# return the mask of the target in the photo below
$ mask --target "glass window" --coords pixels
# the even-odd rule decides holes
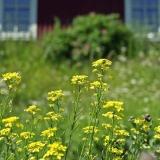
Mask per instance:
[[[13,18],[15,15],[15,10],[13,9],[5,9],[4,14],[4,23],[3,27],[4,25],[4,30],[7,31],[13,31],[15,22],[15,19]]]
[[[29,31],[29,27],[30,11],[30,0],[4,0],[4,9],[3,14],[4,12],[3,21],[3,30],[6,31]]]
[[[155,31],[157,30],[159,26],[158,21],[159,14],[158,7],[159,7],[158,2],[160,1],[156,0],[132,0],[131,3],[131,20],[134,26],[134,28],[140,28],[145,27],[149,29],[151,31]]]
[[[29,0],[18,0],[18,5],[21,6],[29,6]]]
[[[4,6],[7,7],[14,6],[16,4],[16,0],[4,0]]]

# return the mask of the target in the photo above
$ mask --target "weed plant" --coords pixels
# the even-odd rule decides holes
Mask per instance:
[[[48,96],[47,99],[49,103],[48,106],[50,111],[45,113],[43,110],[40,115],[41,108],[35,105],[30,106],[23,111],[30,116],[24,121],[22,121],[19,116],[12,115],[12,103],[14,95],[19,90],[18,87],[21,82],[21,76],[16,72],[10,72],[2,75],[2,80],[3,85],[1,88],[1,96],[2,98],[0,112],[0,140],[1,146],[0,150],[1,159],[5,160],[9,159],[13,160],[18,159],[40,160],[55,159],[76,159],[80,160],[84,159],[89,160],[98,159],[113,160],[119,160],[124,159],[133,160],[137,159],[141,156],[141,152],[147,152],[154,158],[159,159],[160,147],[159,149],[160,131],[160,127],[159,125],[154,128],[154,135],[149,134],[153,130],[152,126],[153,120],[150,114],[145,114],[140,117],[131,116],[129,120],[132,126],[130,129],[121,122],[124,117],[124,113],[123,102],[115,100],[110,101],[106,100],[106,93],[110,90],[107,83],[113,78],[108,72],[112,63],[109,59],[100,59],[92,63],[93,69],[93,74],[95,74],[96,79],[90,81],[88,75],[76,75],[71,78],[71,83],[74,87],[72,98],[72,102],[69,113],[67,113],[66,105],[67,97],[62,90],[56,90],[48,92]],[[84,104],[86,101],[84,95],[90,90],[92,91],[87,100],[89,105],[87,106],[88,112],[83,112],[84,108]],[[77,133],[78,130],[79,134],[78,142],[74,143],[74,137]],[[63,123],[69,119],[69,126],[64,126]],[[84,124],[80,125],[80,120],[82,124],[82,120],[84,120]]]

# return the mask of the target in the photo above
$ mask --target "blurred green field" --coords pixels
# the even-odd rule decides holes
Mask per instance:
[[[40,42],[38,43],[33,41],[29,42],[17,41],[18,42],[10,41],[6,42],[0,42],[0,74],[14,71],[19,72],[22,77],[22,83],[20,86],[20,91],[15,95],[13,103],[13,113],[20,115],[24,109],[30,105],[34,104],[39,106],[47,111],[47,100],[46,102],[47,93],[52,90],[62,89],[67,96],[70,102],[71,100],[72,90],[74,89],[70,82],[72,76],[79,74],[84,74],[89,76],[91,80],[95,78],[94,74],[91,73],[92,69],[90,61],[81,62],[81,61],[76,64],[71,66],[66,62],[61,63],[53,64],[43,58],[43,51]],[[160,76],[160,61],[159,50],[152,46],[150,49],[149,54],[144,54],[142,53],[138,56],[134,58],[130,59],[121,55],[117,57],[112,59],[113,63],[109,74],[113,76],[113,79],[108,82],[108,85],[110,89],[106,94],[106,100],[114,100],[123,101],[125,110],[124,113],[125,115],[123,123],[128,123],[129,117],[133,115],[139,117],[143,114],[148,113],[153,117],[155,124],[157,123],[157,119],[160,114],[159,102],[160,92],[160,82],[159,84]],[[84,108],[86,108],[89,104],[86,102]],[[86,100],[90,93],[86,93]],[[68,106],[71,104],[68,102]]]

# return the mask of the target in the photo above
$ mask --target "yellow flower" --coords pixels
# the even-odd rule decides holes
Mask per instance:
[[[104,105],[103,104],[103,108],[109,109],[107,108],[113,108],[114,107],[115,108],[117,112],[119,112],[125,109],[122,108],[123,102],[115,101],[110,101],[108,102]]]
[[[33,156],[28,159],[29,160],[36,160],[36,158],[37,157]]]
[[[32,138],[35,134],[32,132],[22,132],[21,134],[20,132],[20,137],[21,137],[25,139]]]
[[[123,150],[120,150],[116,148],[112,147],[110,151],[110,152],[114,153],[118,155],[121,155],[123,152]]]
[[[48,112],[46,115],[51,117],[54,113],[55,112]]]
[[[48,117],[44,117],[44,121],[45,120],[47,121],[51,119]]]
[[[123,160],[123,158],[122,158],[118,156],[119,157],[114,157],[114,160]]]
[[[54,136],[54,134],[57,130],[57,128],[55,126],[54,128],[50,128],[46,130],[42,131],[41,136],[48,137],[49,138],[53,136]]]
[[[110,60],[106,59],[100,59],[92,63],[92,66],[97,68],[97,67],[101,69],[102,70],[108,70],[109,69],[108,65],[109,67],[112,63]]]
[[[6,128],[1,130],[0,131],[0,135],[4,135],[8,136],[11,130],[11,128]]]
[[[3,141],[4,139],[4,137],[0,137],[0,141]]]
[[[100,139],[98,137],[94,137],[94,141],[98,142],[97,141]]]
[[[100,85],[101,85],[99,81],[95,81],[91,83],[90,84],[90,89],[95,89],[100,87]]]
[[[97,69],[93,69],[92,72],[97,72],[98,70]]]
[[[139,134],[141,133],[134,128],[131,129],[131,130],[133,133],[138,135]]]
[[[47,147],[49,148],[46,150],[46,152],[43,157],[43,158],[50,157],[54,156],[56,159],[61,160],[64,155],[63,151],[64,152],[65,152],[67,148],[67,147],[62,145],[61,142],[54,142],[53,144],[49,144]]]
[[[54,91],[48,92],[48,96],[47,100],[51,100],[53,102],[59,100],[65,101],[64,100],[64,93],[63,95],[62,90],[58,90]]]
[[[156,150],[157,153],[160,153],[160,150]]]
[[[59,111],[61,112],[64,112],[64,109],[62,108],[61,107]]]
[[[82,138],[82,141],[86,141],[87,140],[86,136],[85,138]]]
[[[117,136],[117,135],[122,136],[120,135],[129,136],[129,133],[124,130],[115,130],[114,134]]]
[[[102,126],[106,129],[112,128],[112,125],[108,124],[102,124]]]
[[[155,126],[154,130],[159,133],[160,133],[160,126],[156,127]]]
[[[114,114],[113,112],[108,112],[104,114],[101,115],[103,116],[107,118],[108,118],[112,119]]]
[[[105,141],[109,141],[110,139],[110,137],[109,136],[105,136],[104,142]]]
[[[56,114],[54,115],[50,118],[54,121],[59,121],[60,117],[61,118],[63,117],[59,114]]]
[[[156,139],[160,139],[160,134],[155,134],[154,137]]]
[[[77,76],[73,76],[71,80],[71,84],[82,85],[86,84],[87,83],[89,82],[87,80],[88,76],[84,75],[75,75]]]
[[[150,129],[149,125],[145,124],[143,124],[143,127],[142,125],[141,130],[145,131],[146,132],[150,130]]]
[[[125,139],[119,138],[121,139],[117,139],[116,142],[120,143],[124,143],[125,141]]]
[[[98,131],[97,127],[92,126],[88,126],[84,128],[83,127],[84,133],[89,134],[94,132],[95,133],[99,132],[99,129]]]
[[[22,150],[22,148],[18,148],[18,152],[21,152]]]
[[[11,89],[13,88],[13,85],[10,85],[8,86],[10,90]]]
[[[134,121],[135,125],[136,124],[142,125],[145,121],[145,119],[141,118],[135,118]]]
[[[30,106],[26,109],[24,111],[34,115],[35,113],[36,115],[36,112],[40,111],[40,108],[36,107],[38,106],[32,105]]]
[[[8,118],[2,119],[2,123],[5,123],[5,127],[12,127],[13,123],[19,119],[19,117],[10,117]]]
[[[42,149],[45,144],[44,144],[40,141],[36,141],[38,142],[33,142],[29,144],[26,148],[30,153],[33,153],[38,152]]]
[[[107,83],[101,83],[98,81],[93,81],[95,82],[90,83],[90,89],[94,89],[93,90],[97,89],[101,87],[102,89],[102,91],[106,91],[107,90],[106,85],[107,87]]]
[[[23,129],[24,127],[24,125],[20,123],[18,123],[16,124],[17,128],[19,128]]]
[[[3,79],[2,77],[2,82],[10,81],[12,84],[13,82],[19,84],[21,81],[21,76],[18,76],[20,75],[16,72],[12,72],[14,73],[8,72],[10,73],[2,74]]]
[[[19,144],[23,141],[21,140],[19,140],[15,143],[18,144]]]

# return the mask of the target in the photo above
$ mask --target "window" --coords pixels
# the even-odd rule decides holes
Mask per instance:
[[[30,37],[35,38],[36,38],[37,34],[37,0],[0,0],[0,37],[1,39],[5,39],[9,37],[16,39],[20,38],[29,39]]]
[[[142,30],[140,29],[145,29],[149,32],[157,32],[160,27],[160,0],[125,0],[125,22],[130,24],[133,29]]]

